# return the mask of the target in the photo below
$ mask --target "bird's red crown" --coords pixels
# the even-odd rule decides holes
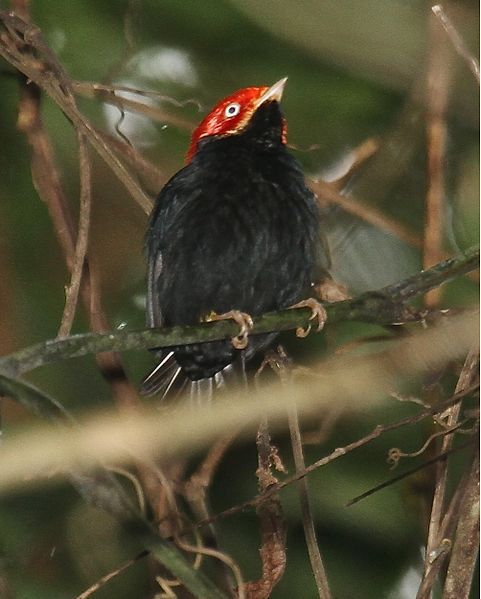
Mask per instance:
[[[194,131],[186,157],[187,162],[191,161],[196,151],[199,140],[204,137],[214,135],[222,136],[235,134],[241,132],[247,124],[258,107],[265,102],[274,101],[280,101],[287,78],[283,78],[271,87],[250,87],[241,89],[218,102],[210,112],[201,122]],[[282,141],[286,144],[286,124],[284,120],[283,124]]]

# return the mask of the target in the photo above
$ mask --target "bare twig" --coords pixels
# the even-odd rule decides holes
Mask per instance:
[[[406,457],[413,458],[423,454],[435,439],[439,438],[441,436],[450,435],[454,432],[459,430],[469,419],[466,419],[450,427],[443,428],[441,431],[431,434],[421,447],[421,448],[412,452],[404,452],[397,448],[391,448],[388,453],[388,457],[387,462],[391,465],[391,469],[397,467],[402,457]]]
[[[125,562],[120,566],[111,572],[103,576],[97,581],[75,598],[76,599],[87,599],[104,586],[111,580],[129,568],[151,552],[144,550],[135,557]]]
[[[109,144],[116,152],[120,154],[125,161],[133,166],[135,172],[143,182],[152,194],[157,194],[161,188],[166,183],[167,178],[155,165],[142,155],[131,145],[113,135],[107,133],[99,129],[96,129],[97,133],[104,139],[105,143]]]
[[[64,337],[70,334],[73,323],[75,317],[77,304],[87,251],[89,235],[91,204],[91,172],[88,151],[87,142],[84,134],[77,132],[79,155],[80,181],[80,206],[77,237],[72,269],[71,280],[70,284],[66,289],[66,302],[58,335],[60,337]]]
[[[188,479],[181,484],[183,494],[187,501],[196,519],[206,519],[210,517],[208,497],[208,491],[216,471],[224,455],[238,434],[238,431],[234,431],[216,440],[210,448],[207,455],[198,468]],[[204,535],[204,543],[209,545],[214,549],[218,548],[217,534],[214,525],[211,525]],[[232,585],[230,579],[230,572],[224,568],[225,587],[230,589]],[[235,569],[228,564],[231,569],[235,572]]]
[[[238,599],[246,599],[246,594],[244,590],[244,584],[241,570],[238,564],[233,558],[217,549],[199,546],[193,546],[180,539],[177,539],[177,545],[182,549],[189,552],[194,553],[197,555],[205,555],[219,560],[231,570],[234,576],[238,590]]]
[[[443,593],[443,599],[468,599],[479,550],[479,520],[480,516],[479,479],[480,475],[479,462],[479,449],[477,449],[474,457],[465,491],[459,507],[459,517]]]
[[[347,184],[350,180],[366,162],[368,160],[378,151],[380,143],[378,138],[368,138],[358,146],[350,153],[352,157],[352,163],[347,171],[339,178],[328,183],[340,192]]]
[[[315,529],[314,520],[310,503],[307,479],[304,477],[298,481],[298,485],[304,531],[311,565],[316,583],[319,596],[322,599],[329,599],[331,595],[327,578],[323,562],[318,545]],[[291,439],[296,470],[305,470],[305,463],[302,445],[302,441],[297,411],[296,405],[292,405],[288,414]]]
[[[397,476],[389,479],[348,501],[345,507],[349,507],[370,496],[382,489],[383,489],[420,471],[432,465],[445,461],[448,456],[454,453],[473,445],[476,439],[470,439],[470,440],[453,448],[446,452],[443,452],[424,462],[418,466],[408,470]],[[432,555],[439,555],[439,547]],[[435,560],[432,558],[431,563]]]
[[[396,221],[371,206],[369,207],[353,198],[352,196],[348,197],[341,195],[334,184],[320,180],[309,180],[308,183],[313,191],[318,195],[320,199],[339,206],[349,213],[360,218],[366,222],[373,225],[377,228],[393,235],[410,245],[418,248],[422,246],[422,242],[418,235]]]
[[[303,477],[297,481],[301,510],[302,520],[308,553],[318,592],[320,599],[330,599],[331,595],[327,578],[316,535],[314,519],[310,502],[307,478]],[[297,407],[294,400],[288,404],[287,411],[291,441],[296,471],[305,471],[306,468],[302,444],[302,439],[298,415]],[[277,352],[278,358],[271,361],[273,367],[278,373],[283,384],[287,384],[291,378],[292,364],[283,347],[279,346]]]
[[[206,457],[202,462],[197,470],[190,476],[189,480],[184,483],[184,493],[190,502],[194,502],[200,499],[205,499],[206,492],[212,482],[213,478],[218,466],[224,455],[238,434],[238,430],[218,439],[211,447]]]
[[[465,495],[471,472],[471,468],[465,472],[454,493],[442,522],[439,536],[442,540],[439,545],[437,550],[429,556],[430,567],[429,571],[425,577],[423,577],[422,583],[418,592],[423,594],[427,590],[432,589],[437,577],[441,571],[450,553],[452,545],[452,538],[455,531],[460,514],[460,507],[462,499]],[[458,450],[461,446],[450,450],[450,454]]]

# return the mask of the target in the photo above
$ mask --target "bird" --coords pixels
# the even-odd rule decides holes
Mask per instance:
[[[329,277],[329,251],[317,198],[307,185],[300,164],[287,148],[287,122],[279,106],[286,83],[286,77],[272,85],[242,88],[218,102],[194,130],[186,156],[186,163],[161,189],[150,217],[146,237],[147,271],[147,292],[146,315],[147,327],[165,327],[177,325],[194,325],[203,322],[231,318],[240,325],[239,334],[231,339],[180,346],[157,350],[158,363],[142,383],[139,391],[145,395],[162,392],[164,397],[173,389],[183,390],[190,384],[191,396],[212,395],[212,390],[224,384],[228,372],[238,367],[242,373],[274,344],[277,333],[249,335],[255,315],[292,307],[309,306],[321,329],[325,316],[324,308],[314,297],[314,288]]]

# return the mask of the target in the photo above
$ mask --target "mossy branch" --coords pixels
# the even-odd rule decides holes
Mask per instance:
[[[49,340],[29,347],[0,359],[0,372],[13,378],[46,364],[77,357],[109,351],[143,350],[150,348],[168,347],[230,338],[238,333],[238,325],[232,321],[222,321],[189,326],[133,331],[112,331],[100,334],[94,333],[81,334],[61,339]],[[349,300],[325,305],[329,323],[351,320],[387,325],[418,321],[425,315],[407,305],[407,301],[428,291],[478,268],[479,264],[479,248],[475,246],[464,253],[441,262],[426,271],[422,271],[402,281],[375,291],[369,291]],[[308,325],[310,309],[300,308],[264,314],[255,318],[253,334],[289,330]]]

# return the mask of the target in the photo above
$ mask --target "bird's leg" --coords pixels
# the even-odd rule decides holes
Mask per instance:
[[[317,327],[316,332],[321,331],[327,319],[327,314],[324,308],[320,302],[313,298],[309,298],[289,307],[289,309],[302,308],[310,308],[312,313],[308,320],[317,319]],[[310,323],[307,328],[299,327],[296,330],[296,336],[302,338],[306,337],[310,333],[312,326]]]
[[[252,317],[248,314],[237,310],[231,310],[221,315],[212,312],[203,319],[206,322],[232,319],[239,325],[240,329],[239,334],[231,338],[232,345],[237,349],[244,349],[248,343],[248,334],[254,325]]]

